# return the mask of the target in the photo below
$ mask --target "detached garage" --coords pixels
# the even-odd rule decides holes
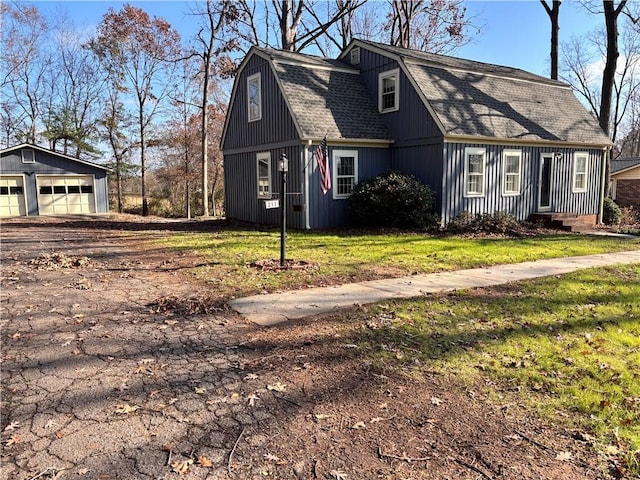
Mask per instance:
[[[612,197],[620,207],[625,207],[633,206],[636,209],[640,209],[640,157],[617,159],[611,161]]]
[[[51,151],[35,145],[23,144],[0,151],[0,217],[22,216],[109,213],[107,179],[108,168]]]

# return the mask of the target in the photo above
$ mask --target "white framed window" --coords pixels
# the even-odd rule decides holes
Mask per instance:
[[[247,78],[247,87],[248,109],[248,116],[249,122],[260,120],[262,116],[261,81],[261,73],[257,73]]]
[[[356,65],[360,63],[360,47],[355,47],[351,50],[350,55],[350,60],[352,65]]]
[[[379,84],[378,88],[379,96],[379,111],[382,113],[390,112],[399,110],[399,69],[395,69],[390,71],[379,73]]]
[[[270,152],[262,152],[257,154],[257,196],[261,199],[268,199],[272,197],[271,186],[271,156]]]
[[[573,173],[572,190],[574,193],[579,192],[586,192],[587,188],[588,156],[587,152],[576,152],[574,156]]]
[[[503,153],[503,186],[502,191],[504,196],[520,195],[521,190],[521,174],[522,152],[519,150],[505,150]]]
[[[21,151],[22,159],[22,163],[35,163],[35,151],[32,149],[22,149]]]
[[[333,199],[348,198],[358,181],[358,152],[355,150],[333,150]]]
[[[480,148],[466,147],[465,152],[465,197],[480,197],[484,196],[484,184],[486,161],[486,152],[484,148]]]

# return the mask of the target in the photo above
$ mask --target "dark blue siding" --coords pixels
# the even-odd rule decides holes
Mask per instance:
[[[3,152],[0,162],[0,174],[11,175],[23,175],[28,216],[39,215],[36,182],[36,176],[41,175],[92,175],[94,179],[94,193],[97,213],[109,213],[107,177],[107,171],[73,159],[62,157],[53,152],[47,152],[35,148],[35,163],[23,163],[21,149]]]
[[[295,125],[270,66],[268,62],[258,55],[253,55],[235,81],[235,95],[232,99],[233,103],[229,106],[226,135],[224,141],[223,150],[230,150],[254,146],[278,143],[299,138]],[[262,119],[257,121],[249,122],[247,104],[247,77],[259,72],[261,73],[262,104]]]
[[[413,147],[393,148],[391,153],[392,159],[391,165],[393,169],[414,176],[424,184],[430,187],[434,194],[434,205],[436,214],[440,214],[443,179],[443,146],[441,143],[432,145],[424,145]]]
[[[416,141],[424,142],[425,139],[441,137],[441,133],[437,125],[427,110],[422,100],[401,68],[399,72],[400,86],[399,111],[381,114],[385,124],[397,143]],[[360,66],[361,76],[377,107],[378,101],[378,78],[380,73],[398,68],[400,67],[396,61],[361,47],[361,61]]]
[[[289,163],[289,171],[287,177],[287,223],[291,228],[304,229],[304,209],[295,210],[294,206],[303,204],[303,185],[301,172],[303,168],[300,146],[265,150],[260,149],[252,152],[226,155],[224,160],[225,190],[225,206],[227,218],[265,225],[280,225],[280,209],[266,209],[265,200],[257,197],[257,154],[262,152],[269,151],[271,155],[271,183],[272,199],[281,198],[280,193],[281,174],[278,170],[278,160],[282,152],[286,153]]]
[[[474,214],[501,212],[511,213],[519,220],[525,220],[532,214],[538,212],[539,192],[540,158],[543,153],[559,154],[552,164],[551,197],[551,211],[584,215],[594,215],[598,213],[602,160],[602,150],[574,149],[551,147],[490,145],[478,144],[446,143],[444,148],[445,156],[443,178],[443,196],[442,215],[445,223],[465,211]],[[485,192],[484,197],[464,197],[464,155],[465,147],[478,147],[486,149]],[[502,188],[503,162],[502,155],[504,150],[521,150],[522,154],[520,195],[512,196],[503,195]],[[575,152],[589,152],[587,193],[572,193],[573,165]]]
[[[310,161],[308,165],[309,191],[309,199],[307,203],[310,207],[309,214],[309,225],[311,229],[339,227],[349,225],[350,221],[349,199],[333,199],[333,190],[323,194],[320,188],[320,175],[314,161]],[[334,150],[352,150],[358,152],[358,182],[376,176],[391,169],[390,150],[385,148],[375,148],[331,146],[328,149],[328,156],[332,159]],[[310,160],[316,145],[308,149],[308,159]]]

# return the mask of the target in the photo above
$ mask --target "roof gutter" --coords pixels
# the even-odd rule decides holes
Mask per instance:
[[[452,143],[454,142],[479,143],[497,145],[513,145],[515,144],[530,145],[571,148],[583,148],[600,149],[611,148],[614,144],[608,143],[573,142],[558,140],[530,139],[515,139],[479,136],[455,135],[446,135],[443,141]]]
[[[389,139],[377,139],[355,138],[351,139],[347,138],[338,138],[336,139],[327,137],[327,142],[333,146],[352,146],[375,147],[387,148],[392,144],[396,141]],[[301,139],[303,144],[307,143],[308,144],[319,143],[324,139],[321,137],[307,137]]]

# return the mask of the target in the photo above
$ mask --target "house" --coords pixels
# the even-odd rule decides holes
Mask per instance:
[[[108,201],[107,174],[110,170],[105,167],[65,155],[32,144],[23,144],[0,150],[0,217],[47,215],[109,213]]]
[[[522,221],[539,212],[577,215],[594,224],[601,207],[604,163],[612,143],[566,84],[516,69],[411,50],[355,39],[335,60],[253,46],[238,68],[221,141],[224,158],[226,217],[264,224],[279,224],[278,209],[269,209],[266,200],[280,198],[277,162],[282,153],[290,160],[287,185],[288,225],[298,229],[312,229],[341,226],[349,224],[349,195],[356,182],[392,169],[413,175],[435,192],[436,208],[444,224],[463,212],[478,213],[509,212]],[[320,175],[313,153],[324,137],[327,141],[333,188],[325,195],[320,190]]]
[[[636,210],[640,210],[640,157],[617,159],[611,161],[611,177],[612,183],[611,194],[613,199],[619,206],[626,207],[633,206]]]

